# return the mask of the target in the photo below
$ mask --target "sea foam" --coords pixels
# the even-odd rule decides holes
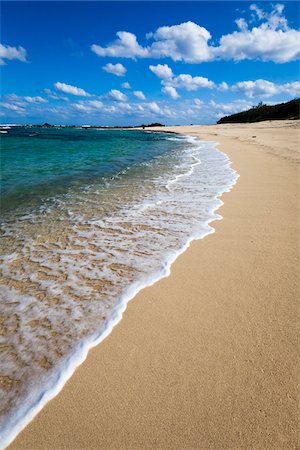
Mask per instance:
[[[194,239],[200,239],[215,230],[208,223],[222,217],[215,212],[222,204],[219,196],[231,189],[238,177],[226,155],[216,149],[216,143],[200,141],[192,136],[172,136],[167,138],[182,144],[173,151],[123,171],[100,185],[90,185],[75,195],[65,195],[55,199],[49,208],[42,208],[15,223],[7,223],[3,225],[6,252],[1,257],[3,279],[0,288],[2,298],[1,311],[3,333],[0,340],[1,358],[1,389],[0,443],[1,449],[9,444],[50,399],[57,394],[74,371],[85,359],[90,348],[101,342],[121,319],[127,303],[143,288],[170,274],[170,266]]]

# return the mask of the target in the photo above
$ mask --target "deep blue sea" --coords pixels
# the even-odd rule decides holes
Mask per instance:
[[[1,135],[1,218],[0,345],[0,448],[8,444],[22,428],[61,388],[76,368],[84,359],[89,349],[100,342],[120,320],[127,303],[142,288],[169,274],[172,262],[184,251],[192,240],[202,238],[215,230],[208,223],[220,217],[215,212],[222,203],[219,196],[230,189],[237,178],[226,155],[217,150],[215,144],[184,135],[152,132],[85,129],[12,127]]]

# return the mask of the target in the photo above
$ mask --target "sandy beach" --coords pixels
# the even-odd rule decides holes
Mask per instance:
[[[87,359],[78,369],[57,397],[50,401],[8,448],[13,449],[133,449],[139,448],[216,449],[299,449],[299,359],[297,277],[299,224],[297,210],[297,169],[299,165],[299,121],[274,121],[252,124],[170,127],[164,129],[219,142],[218,148],[228,155],[240,177],[233,189],[221,197],[225,204],[218,210],[224,220],[214,222],[215,233],[193,243],[175,262],[170,276],[143,290],[129,303],[122,320],[99,346],[90,351]]]

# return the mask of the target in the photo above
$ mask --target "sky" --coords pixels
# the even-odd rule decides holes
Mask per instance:
[[[0,123],[31,123],[113,125],[137,125],[155,122],[172,125],[215,123],[220,117],[247,109],[259,103],[273,104],[290,100],[300,95],[299,67],[300,47],[299,16],[299,2],[196,1],[116,2],[73,2],[1,1],[0,67],[2,85]]]

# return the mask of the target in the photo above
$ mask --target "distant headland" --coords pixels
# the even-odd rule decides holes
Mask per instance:
[[[291,101],[284,103],[277,104],[270,106],[267,105],[262,102],[248,110],[221,118],[216,124],[233,123],[238,123],[255,122],[267,120],[275,120],[300,119],[300,99],[298,98]]]

